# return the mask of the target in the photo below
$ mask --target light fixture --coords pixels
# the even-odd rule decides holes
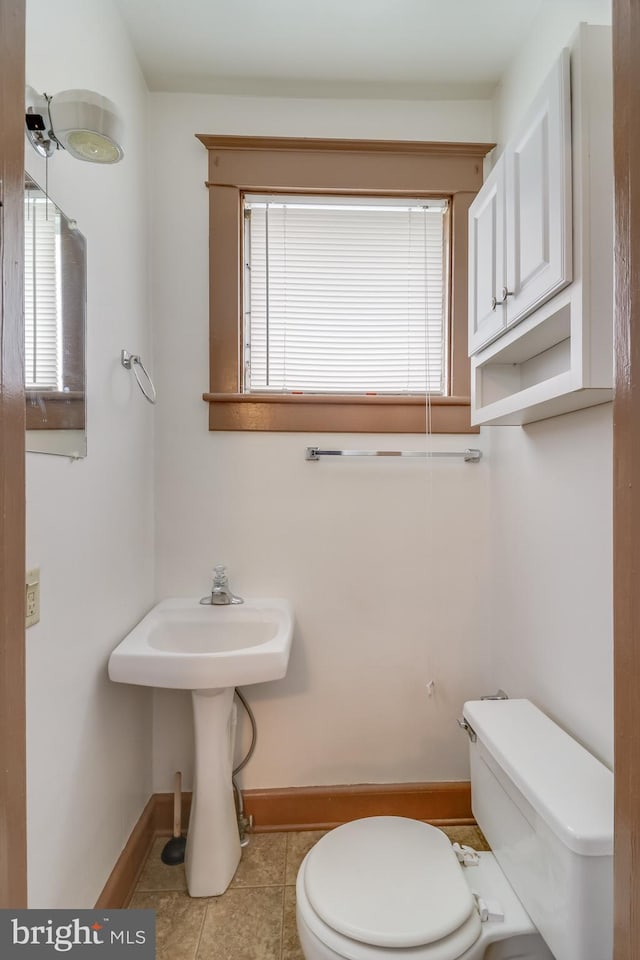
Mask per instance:
[[[27,87],[26,98],[26,135],[39,156],[49,157],[60,147],[77,159],[97,163],[115,163],[122,159],[124,152],[120,142],[122,125],[115,106],[110,100],[94,92],[86,90],[73,90],[63,91],[53,96],[37,93],[32,87]]]

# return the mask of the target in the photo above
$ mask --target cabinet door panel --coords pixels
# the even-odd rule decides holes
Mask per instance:
[[[506,151],[506,182],[507,326],[515,324],[571,281],[571,210],[569,53],[565,50],[533,105],[519,134]]]
[[[548,136],[548,117],[543,115],[539,122],[532,127],[514,155],[514,195],[517,221],[515,252],[516,274],[521,290],[533,282],[538,274],[548,268],[550,255],[548,201],[549,163]]]
[[[503,331],[505,324],[504,308],[499,302],[504,281],[504,161],[501,157],[470,207],[469,216],[469,355],[474,354]]]

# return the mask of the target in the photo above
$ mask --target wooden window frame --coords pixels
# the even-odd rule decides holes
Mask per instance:
[[[85,430],[85,397],[84,392],[64,392],[54,391],[48,392],[27,390],[25,394],[26,402],[26,427],[27,431],[54,430]],[[45,406],[46,413],[43,413],[42,406]]]
[[[444,143],[219,136],[199,134],[198,138],[208,151],[210,308],[210,390],[202,396],[209,405],[209,430],[309,432],[426,433],[427,404],[422,396],[289,395],[242,393],[242,200],[245,193],[281,193],[448,198],[450,222],[448,260],[450,311],[447,378],[450,394],[430,397],[430,433],[478,433],[470,422],[470,368],[467,352],[468,209],[483,181],[483,159],[495,145],[491,143]]]

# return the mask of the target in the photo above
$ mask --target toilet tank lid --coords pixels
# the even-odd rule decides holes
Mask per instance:
[[[613,854],[613,773],[527,699],[471,701],[465,703],[463,713],[479,739],[533,808],[562,842],[575,853],[590,856],[604,856]]]

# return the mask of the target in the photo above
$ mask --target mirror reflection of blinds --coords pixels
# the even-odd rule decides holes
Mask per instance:
[[[61,306],[60,245],[59,217],[54,207],[44,199],[27,197],[25,201],[25,285],[24,290],[25,306],[25,384],[27,389],[41,389],[62,390],[61,334],[60,329]]]
[[[445,392],[446,314],[446,287],[444,217],[447,200],[368,198],[265,197],[245,196],[245,367],[244,392],[374,393],[387,394],[441,394]]]

